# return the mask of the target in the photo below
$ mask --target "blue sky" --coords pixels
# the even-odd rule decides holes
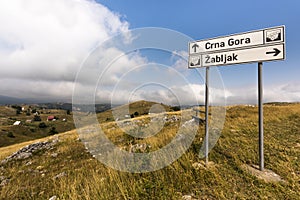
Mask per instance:
[[[150,1],[118,0],[98,0],[98,2],[106,6],[110,9],[120,14],[122,18],[130,23],[130,28],[153,27],[161,27],[175,30],[187,35],[196,40],[204,39],[219,36],[276,26],[285,25],[286,29],[286,60],[277,62],[268,62],[264,63],[264,85],[266,88],[283,84],[300,84],[299,73],[300,75],[300,62],[298,58],[300,51],[299,47],[300,43],[300,24],[299,26],[300,14],[299,10],[300,6],[300,1],[273,1],[269,0],[263,1],[258,0],[250,1],[241,1],[233,0],[223,1],[219,0],[207,1],[192,0],[186,1],[166,0],[162,1],[154,0]],[[229,88],[252,87],[257,83],[257,64],[247,64],[245,65],[238,65],[222,67],[218,68],[222,75],[225,86]]]
[[[115,35],[139,28],[150,27],[155,27],[173,30],[183,34],[193,40],[198,40],[282,25],[286,27],[286,61],[266,62],[263,67],[264,97],[265,101],[300,101],[300,62],[298,58],[300,39],[299,35],[300,31],[300,1],[272,1],[268,0],[240,1],[233,0],[221,1],[208,1],[190,0],[186,1],[168,0],[99,0],[95,1],[87,0],[32,0],[25,3],[21,0],[0,1],[0,94],[8,96],[49,100],[71,101],[74,84],[80,70],[89,56],[97,46]],[[115,68],[108,70],[104,82],[107,87],[97,92],[96,97],[103,102],[110,101],[112,96],[117,99],[117,103],[126,103],[125,96],[132,96],[132,92],[124,87],[115,94],[119,97],[115,97],[111,90],[121,83],[121,78],[127,77],[124,84],[137,89],[142,82],[134,81],[134,76],[138,76],[142,79],[152,77],[169,80],[168,86],[174,91],[182,91],[177,95],[187,97],[193,95],[191,91],[196,91],[196,97],[200,93],[202,102],[204,95],[204,80],[194,70],[188,69],[186,64],[167,52],[148,50],[141,50],[124,56],[115,63]],[[257,64],[249,64],[217,67],[223,79],[228,104],[247,103],[256,103],[257,87]],[[152,65],[147,68],[141,67],[143,73],[124,76],[128,72],[134,70],[136,66],[146,66],[151,62],[168,65],[177,70],[189,80],[190,86],[169,76],[175,73],[166,68]],[[169,103],[170,93],[166,91],[149,91],[150,89],[143,88],[134,95],[142,98]],[[116,45],[98,52],[100,57],[110,58],[123,52]],[[82,91],[88,91],[89,76],[80,85]],[[104,66],[98,66],[99,71],[91,72],[98,76],[104,71]],[[182,40],[187,46],[180,51],[187,51],[188,41]],[[161,96],[161,99],[150,99],[154,96]],[[200,73],[204,74],[204,69],[199,69]],[[176,52],[183,55],[185,52]]]

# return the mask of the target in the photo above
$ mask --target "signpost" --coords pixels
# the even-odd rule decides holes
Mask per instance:
[[[284,59],[284,44],[279,44],[275,45],[258,47],[255,47],[246,49],[230,50],[221,52],[209,53],[199,55],[191,56],[190,59],[190,68],[197,67],[204,67],[224,65],[229,65],[246,63],[253,62],[261,62],[265,61],[280,60]]]
[[[263,134],[263,98],[262,75],[262,62],[266,61],[285,60],[285,26],[279,26],[261,30],[257,30],[249,32],[231,35],[215,38],[191,42],[189,44],[189,68],[197,68],[206,67],[206,80],[205,117],[205,149],[206,163],[208,163],[208,154],[209,130],[208,121],[209,89],[208,80],[209,82],[209,67],[214,66],[218,66],[240,64],[258,62],[258,96],[259,118],[259,152],[260,170],[264,171]]]

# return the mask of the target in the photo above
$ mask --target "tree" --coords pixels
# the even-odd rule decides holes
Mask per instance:
[[[17,105],[13,105],[12,108],[16,109],[16,115],[17,115],[21,114],[22,108],[21,106]]]
[[[36,121],[42,121],[40,116],[39,115],[35,115],[33,120]]]
[[[46,128],[48,126],[44,123],[46,122],[42,122],[39,124],[39,128]]]
[[[55,127],[51,127],[51,128],[49,132],[50,135],[53,135],[58,133],[58,132]]]
[[[174,106],[170,108],[174,111],[180,111],[182,109],[178,106]]]
[[[13,108],[17,110],[22,111],[22,107],[18,105],[12,105],[12,109]]]
[[[7,135],[7,137],[14,138],[15,138],[15,137],[12,132],[8,132]]]

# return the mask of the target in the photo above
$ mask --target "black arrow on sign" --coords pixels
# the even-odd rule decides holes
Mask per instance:
[[[272,49],[275,51],[266,52],[266,54],[275,54],[272,56],[276,56],[280,53],[282,52],[276,48]]]
[[[194,51],[196,54],[197,48],[200,46],[195,43],[192,47],[193,49],[194,47]]]

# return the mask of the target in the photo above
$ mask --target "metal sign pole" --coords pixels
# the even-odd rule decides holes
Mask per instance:
[[[263,120],[263,96],[262,77],[262,68],[263,64],[264,63],[260,62],[258,64],[258,97],[259,115],[259,166],[261,171],[265,170],[264,169],[264,145]]]
[[[208,165],[208,156],[209,140],[209,124],[208,126],[209,119],[208,114],[209,116],[209,67],[206,67],[206,82],[205,99],[205,143],[205,151],[206,165]]]

